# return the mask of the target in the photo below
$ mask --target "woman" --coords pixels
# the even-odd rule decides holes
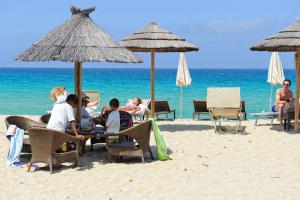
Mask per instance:
[[[285,79],[283,82],[283,88],[278,89],[276,93],[276,110],[279,114],[279,117],[280,125],[282,125],[282,121],[283,111],[284,107],[293,99],[293,94],[291,90],[289,88],[291,85],[291,81],[289,79]]]

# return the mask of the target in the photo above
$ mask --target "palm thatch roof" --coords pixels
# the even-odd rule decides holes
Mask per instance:
[[[137,52],[149,52],[152,48],[157,52],[178,52],[197,51],[199,50],[197,46],[188,42],[183,38],[177,36],[173,34],[169,31],[161,27],[157,24],[153,22],[148,25],[140,30],[136,32],[124,39],[120,42],[121,46],[125,47],[132,51]]]
[[[95,10],[95,7],[84,9],[82,10],[74,6],[71,7],[72,16],[62,24],[49,33],[39,41],[32,45],[33,46],[17,56],[16,60],[29,61],[53,61],[76,62],[119,62],[123,63],[132,62],[134,63],[143,61],[139,57],[131,52],[127,49],[121,46],[108,35],[100,29],[88,15]]]
[[[278,33],[272,36],[267,38],[263,41],[249,48],[252,50],[259,51],[279,51],[277,52],[284,51],[298,51],[296,50],[300,48],[300,21],[297,21],[297,22],[289,26]]]

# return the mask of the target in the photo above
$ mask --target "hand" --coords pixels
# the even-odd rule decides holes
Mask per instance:
[[[81,135],[76,135],[76,137],[75,135],[76,139],[85,140],[85,136]]]

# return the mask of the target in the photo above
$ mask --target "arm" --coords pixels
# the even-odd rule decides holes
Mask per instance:
[[[76,137],[77,135],[78,137],[78,133],[76,127],[76,122],[75,121],[71,121],[70,123],[72,131]]]
[[[285,101],[281,101],[280,98],[280,90],[278,89],[276,93],[276,104],[281,104],[285,103]]]
[[[96,101],[90,102],[88,103],[86,107],[90,108],[91,107],[97,106],[99,102],[97,99]]]
[[[136,106],[138,107],[136,108],[132,111],[132,114],[134,114],[140,110],[141,110],[141,107],[140,106]]]

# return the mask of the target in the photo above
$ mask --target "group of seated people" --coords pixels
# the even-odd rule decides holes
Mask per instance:
[[[78,97],[74,94],[69,94],[64,86],[53,88],[50,94],[50,98],[55,102],[51,112],[51,116],[47,125],[47,128],[57,130],[65,133],[65,128],[70,128],[75,136],[83,140],[85,139],[84,137],[79,135],[77,130],[77,126],[75,118],[75,112],[77,107],[78,101]],[[140,98],[134,98],[132,102],[128,103],[124,106],[119,106],[119,99],[114,98],[109,101],[109,106],[104,106],[101,113],[100,118],[105,118],[104,123],[98,123],[104,126],[106,132],[110,132],[111,133],[120,131],[120,113],[122,113],[118,111],[126,111],[126,113],[134,114],[139,112],[143,109],[145,109]],[[97,124],[97,118],[95,119],[91,116],[92,108],[98,104],[98,100],[91,102],[89,101],[89,97],[83,94],[82,100],[81,121],[81,126],[83,126],[82,121],[87,120],[87,121],[94,120]]]

